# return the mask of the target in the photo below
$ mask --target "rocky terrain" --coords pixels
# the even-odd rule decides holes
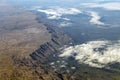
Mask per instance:
[[[32,13],[28,11],[17,8],[9,4],[5,3],[6,4],[0,4],[0,46],[0,80],[53,80],[60,79],[57,75],[57,74],[47,68],[46,69],[47,64],[43,64],[47,59],[48,57],[57,51],[57,48],[61,46],[66,43],[66,44],[69,43],[70,39],[67,36],[60,32],[52,29],[41,23],[37,21],[37,16]]]

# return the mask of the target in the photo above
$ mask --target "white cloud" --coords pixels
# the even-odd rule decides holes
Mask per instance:
[[[66,65],[62,65],[59,67],[64,68],[66,67]]]
[[[92,17],[90,21],[92,23],[98,25],[106,25],[104,23],[100,21],[101,18],[97,12],[89,11],[91,12],[89,12],[91,17]]]
[[[45,10],[39,9],[36,11],[43,12],[46,14],[47,14],[48,18],[51,19],[55,19],[60,17],[63,16],[52,9]]]
[[[74,46],[71,46],[66,48],[61,52],[63,53],[59,55],[59,57],[63,57],[67,58],[71,56],[72,56],[81,63],[87,64],[93,67],[97,67],[100,68],[105,67],[108,63],[119,62],[120,64],[120,41],[113,42],[109,41],[90,41],[90,42]],[[74,55],[75,54],[77,55]]]
[[[50,65],[55,65],[55,62],[51,62]]]
[[[73,66],[72,68],[71,66],[71,69],[75,69],[77,68]]]
[[[59,59],[57,62],[58,63],[60,63]]]
[[[61,8],[57,8],[55,9],[47,9],[45,10],[41,9],[37,9],[37,11],[41,12],[45,12],[43,13],[47,14],[48,18],[51,19],[61,19],[62,15],[74,15],[82,13],[79,9],[73,8],[65,8],[67,9]],[[62,18],[65,19],[67,18]]]
[[[63,22],[61,23],[60,23],[59,27],[66,27],[72,25],[72,23],[68,22]]]
[[[99,4],[95,3],[88,3],[82,4],[85,6],[91,8],[103,8],[107,10],[120,10],[120,2],[110,2],[108,3]]]
[[[67,18],[63,18],[63,20],[69,21],[71,19]]]

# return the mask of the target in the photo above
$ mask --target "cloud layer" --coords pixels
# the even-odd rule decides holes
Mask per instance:
[[[91,12],[89,12],[91,17],[92,17],[90,21],[90,23],[96,24],[99,25],[106,25],[104,23],[100,21],[101,18],[97,12],[89,11]]]
[[[63,53],[59,55],[59,57],[63,57],[67,58],[71,56],[72,56],[81,63],[87,64],[93,67],[103,68],[104,67],[108,64],[110,63],[119,62],[120,64],[120,41],[115,42],[105,41],[90,41],[90,42],[74,46],[71,46],[66,48],[61,52]]]
[[[86,7],[93,8],[103,8],[107,10],[120,10],[120,2],[111,2],[107,3],[100,4],[96,3],[86,3],[82,5],[85,5]]]
[[[74,15],[82,13],[79,9],[73,8],[66,8],[68,9],[61,8],[58,8],[54,9],[48,9],[42,10],[44,9],[39,9],[36,11],[43,12],[46,14],[47,14],[49,20],[50,19],[61,19],[63,15]],[[65,19],[64,17],[63,19]]]
[[[60,23],[59,27],[64,27],[72,25],[72,23],[68,22],[63,22],[61,23]]]

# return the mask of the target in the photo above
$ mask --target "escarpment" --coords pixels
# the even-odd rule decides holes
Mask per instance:
[[[58,29],[57,27],[46,24],[44,24],[47,28],[48,31],[51,35],[51,40],[50,41],[45,43],[41,45],[40,46],[40,47],[31,54],[30,55],[32,59],[40,63],[43,63],[49,59],[49,56],[53,55],[57,55],[59,52],[59,48],[65,45],[70,43],[72,40],[72,39]]]
[[[2,5],[0,4],[0,27],[0,80],[55,80],[53,79],[59,80],[59,79],[54,72],[50,71],[49,69],[45,67],[46,65],[47,64],[42,64],[40,63],[44,63],[50,55],[54,54],[61,45],[64,44],[61,40],[63,39],[70,40],[66,37],[62,36],[63,32],[62,34],[57,31],[53,30],[55,29],[50,28],[45,25],[41,23],[38,23],[37,19],[36,21],[37,16],[32,13],[28,11],[19,9],[14,7],[10,5]],[[37,48],[40,44],[40,46],[37,50]],[[66,40],[65,44],[67,42]]]

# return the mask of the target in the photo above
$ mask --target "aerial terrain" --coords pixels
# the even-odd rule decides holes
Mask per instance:
[[[120,0],[51,0],[0,0],[0,80],[120,80],[120,14]]]

